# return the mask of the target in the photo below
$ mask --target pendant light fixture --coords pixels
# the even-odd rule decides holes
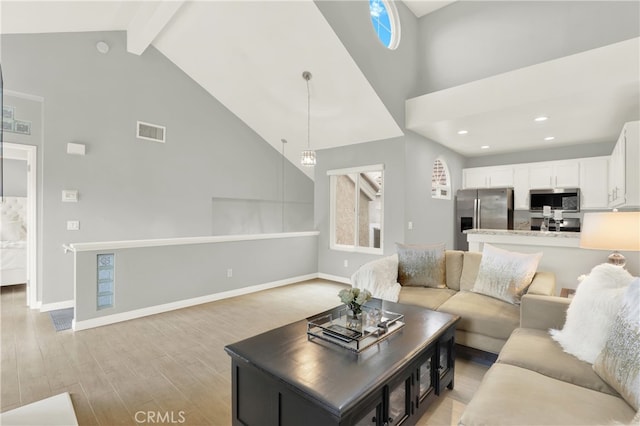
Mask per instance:
[[[309,81],[312,77],[312,74],[308,71],[304,71],[302,75],[303,79],[305,80],[307,85],[308,103],[308,111],[307,134],[307,141],[308,143],[307,150],[302,151],[301,160],[301,164],[304,166],[314,166],[316,163],[316,154],[314,150],[311,150],[310,141],[310,94]]]

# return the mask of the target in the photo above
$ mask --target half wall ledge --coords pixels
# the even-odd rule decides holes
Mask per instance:
[[[289,284],[318,277],[318,231],[246,235],[216,236],[65,244],[64,249],[74,255],[74,302],[75,316],[72,329],[78,330],[100,326],[150,315]],[[112,299],[112,306],[99,308],[98,299],[101,295],[98,262],[99,255],[113,255],[112,276],[108,277],[114,282],[109,288],[109,295]]]

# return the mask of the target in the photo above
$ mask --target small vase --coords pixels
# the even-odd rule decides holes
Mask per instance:
[[[362,312],[355,313],[353,310],[349,309],[348,308],[346,316],[346,327],[355,331],[362,332],[363,326],[363,316]]]

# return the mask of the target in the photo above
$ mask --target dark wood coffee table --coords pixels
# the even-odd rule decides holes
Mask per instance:
[[[234,425],[344,425],[363,424],[382,425],[415,424],[429,405],[445,387],[453,389],[455,364],[454,343],[455,327],[460,317],[415,306],[372,300],[368,304],[404,315],[404,327],[378,344],[358,354],[328,342],[307,339],[307,320],[302,320],[227,346],[224,350],[232,357],[232,421]]]

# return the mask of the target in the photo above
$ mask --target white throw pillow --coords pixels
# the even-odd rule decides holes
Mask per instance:
[[[354,288],[365,289],[372,293],[373,297],[394,302],[398,301],[399,294],[401,287],[397,281],[398,273],[398,254],[381,258],[367,263],[361,266],[351,277],[351,281]]]
[[[564,351],[573,355],[579,359],[593,364],[599,354],[603,349],[616,314],[620,308],[623,294],[633,278],[624,268],[609,264],[602,264],[593,268],[588,276],[579,285],[568,309],[565,323],[562,330],[551,329],[550,334],[562,347]]]
[[[490,296],[514,304],[519,303],[522,295],[530,284],[536,272],[542,253],[526,254],[501,249],[485,243],[477,277],[472,291],[478,293]]]

